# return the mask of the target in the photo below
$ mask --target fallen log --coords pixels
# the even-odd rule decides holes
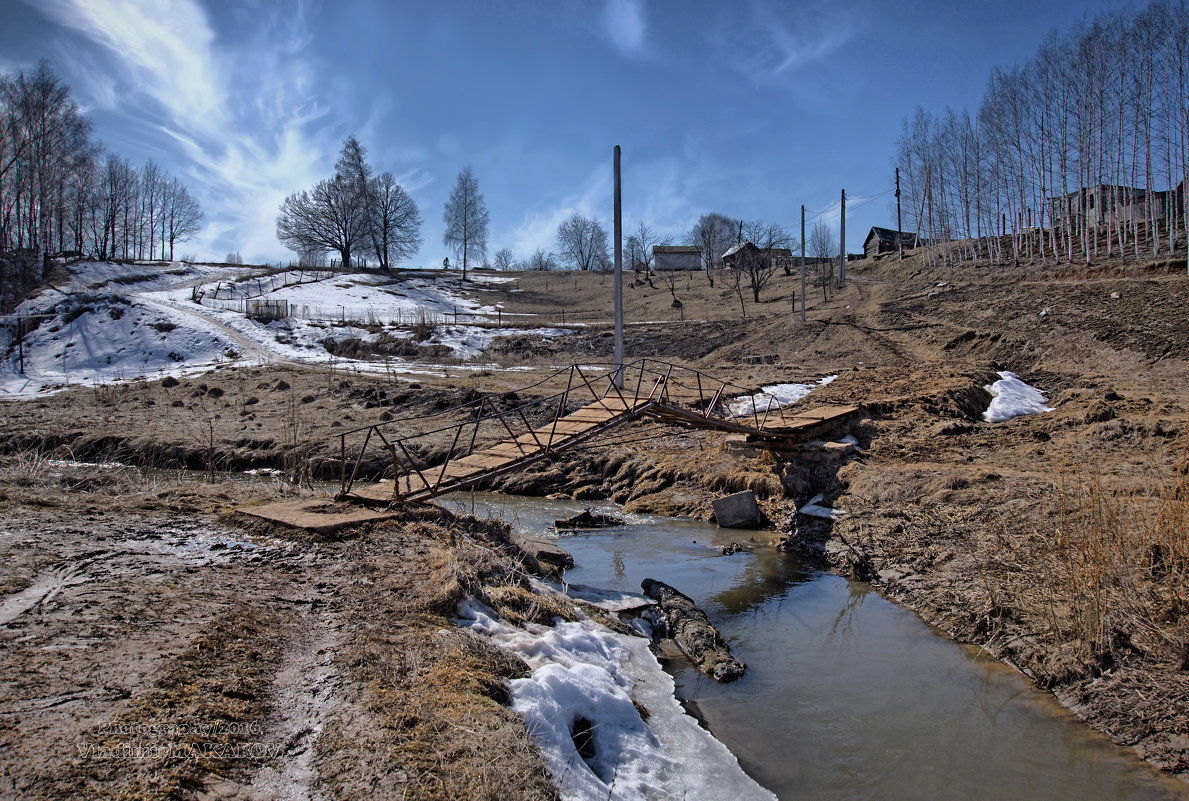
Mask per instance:
[[[674,639],[685,654],[701,671],[720,682],[734,681],[743,675],[746,665],[733,657],[726,642],[719,633],[710,623],[704,612],[688,597],[665,583],[647,578],[641,584],[645,595],[657,601],[667,620],[668,634]]]

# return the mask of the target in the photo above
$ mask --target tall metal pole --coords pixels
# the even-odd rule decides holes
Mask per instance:
[[[801,252],[800,257],[801,291],[801,322],[805,324],[806,318],[806,278],[805,255],[805,206],[801,205],[801,244],[800,248]]]
[[[623,316],[622,293],[622,220],[621,197],[621,175],[620,168],[621,148],[617,144],[614,149],[614,268],[615,272],[614,283],[614,356],[616,368],[614,383],[619,388],[623,388]]]
[[[844,188],[841,192],[840,244],[839,270],[838,273],[838,286],[841,287],[845,280],[846,250],[846,240],[845,221],[846,199]]]
[[[895,171],[895,175],[896,187],[895,194],[897,205],[897,240],[899,259],[903,260],[902,227],[900,177],[898,166]]]

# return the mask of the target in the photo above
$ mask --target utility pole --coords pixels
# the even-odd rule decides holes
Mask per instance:
[[[902,221],[901,214],[901,201],[900,178],[899,167],[895,168],[895,181],[896,185],[895,194],[897,205],[897,239],[899,259],[903,259]]]
[[[801,208],[800,267],[801,283],[801,322],[805,324],[806,318],[806,278],[805,255],[805,207],[802,203]]]
[[[841,192],[840,242],[840,250],[838,280],[838,286],[840,289],[845,280],[846,250],[846,238],[845,217],[846,201],[845,188]]]
[[[621,173],[620,169],[621,149],[617,144],[614,149],[614,268],[615,272],[614,287],[614,348],[615,370],[614,384],[618,388],[623,388],[623,315],[622,282],[622,225],[621,202]]]

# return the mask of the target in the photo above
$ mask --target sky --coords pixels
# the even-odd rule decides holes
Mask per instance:
[[[782,224],[799,235],[801,205],[807,207],[807,233],[819,219],[838,230],[840,191],[847,190],[847,249],[857,253],[871,225],[894,227],[893,158],[904,119],[918,106],[939,114],[947,106],[976,112],[991,68],[1025,62],[1051,29],[1064,31],[1087,15],[1132,4],[1109,0],[1016,0],[988,4],[954,0],[730,0],[389,0],[0,0],[0,73],[13,74],[46,58],[93,123],[94,136],[109,149],[139,166],[151,158],[190,189],[205,210],[203,231],[180,251],[213,260],[235,250],[248,262],[287,262],[295,256],[275,239],[275,217],[283,198],[330,176],[344,139],[356,135],[376,172],[390,171],[416,202],[424,218],[422,247],[406,266],[436,266],[453,253],[442,244],[443,207],[460,170],[470,164],[490,212],[488,255],[505,246],[521,261],[538,249],[557,251],[557,226],[574,212],[597,218],[612,232],[614,145],[621,145],[624,236],[641,222],[680,243],[704,212]]]

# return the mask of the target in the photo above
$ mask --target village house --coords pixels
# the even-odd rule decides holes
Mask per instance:
[[[872,227],[864,242],[864,253],[867,258],[873,258],[884,253],[898,252],[901,245],[905,249],[910,249],[920,246],[923,242],[915,232],[902,232],[880,227]]]
[[[768,263],[770,266],[784,269],[791,268],[794,264],[792,252],[789,248],[760,248],[751,242],[747,241],[733,246],[724,253],[722,257],[723,266],[729,269],[750,258],[756,258]]]
[[[696,246],[658,246],[653,247],[652,251],[654,261],[653,270],[660,271],[702,270],[701,248]]]
[[[1119,222],[1123,223],[1142,222],[1148,219],[1150,213],[1157,221],[1166,220],[1173,214],[1183,214],[1183,183],[1174,190],[1169,190],[1149,192],[1145,189],[1101,184],[1081,189],[1066,195],[1049,199],[1050,223],[1060,229],[1071,223],[1077,226],[1086,225],[1093,227]]]

